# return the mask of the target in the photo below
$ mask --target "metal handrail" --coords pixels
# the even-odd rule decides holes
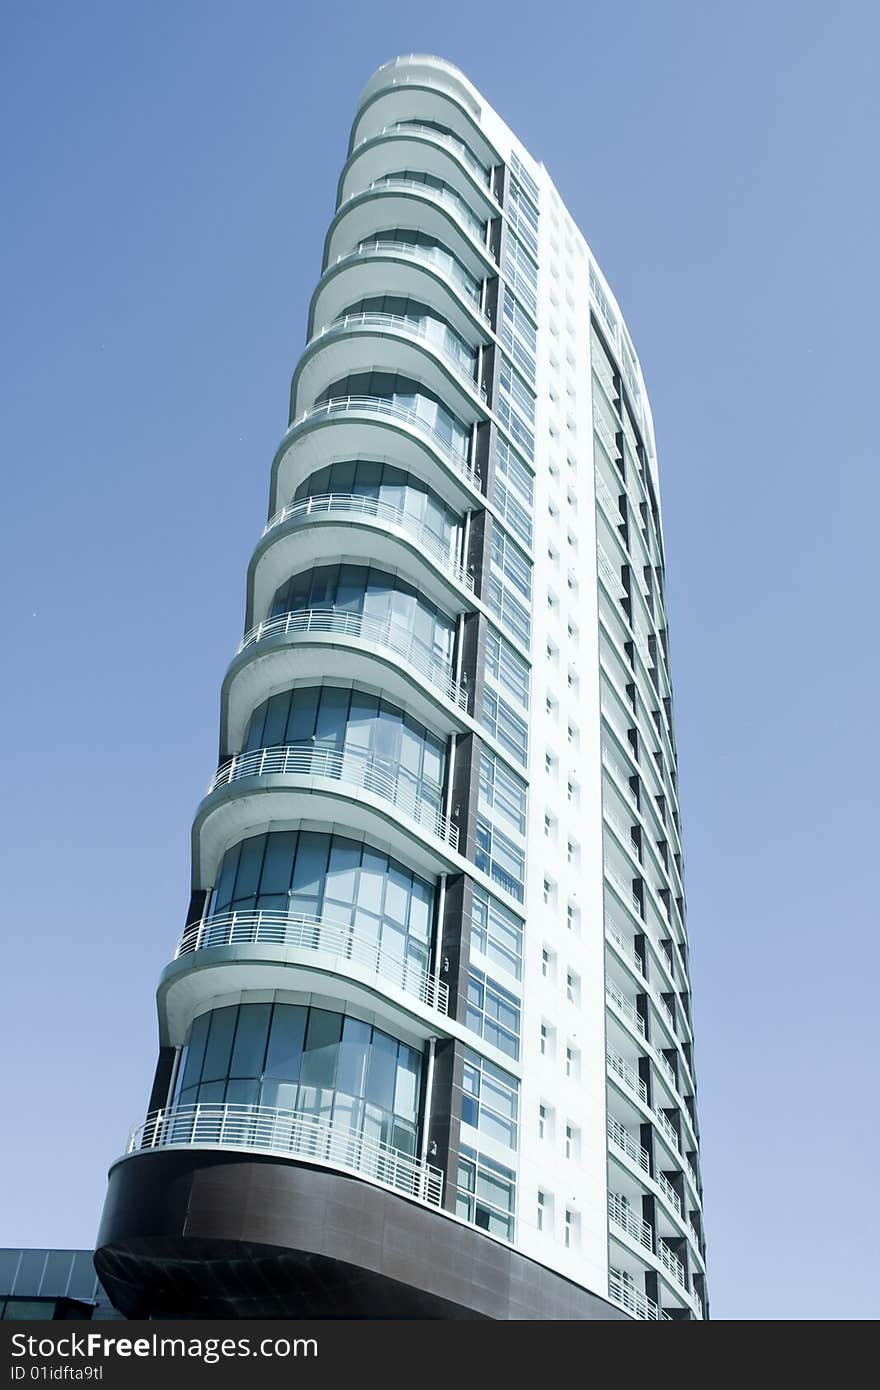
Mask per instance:
[[[455,210],[456,216],[475,241],[485,250],[484,237],[485,224],[467,205],[460,195],[416,180],[389,176],[385,176],[372,181],[369,186],[370,190],[382,187],[416,192],[448,205]],[[349,195],[348,201],[360,195],[363,190],[357,190]]]
[[[607,1124],[609,1141],[621,1150],[647,1174],[651,1177],[651,1163],[648,1151],[634,1141],[626,1129],[612,1117],[608,1116]]]
[[[610,1267],[609,1272],[609,1291],[610,1297],[639,1320],[667,1320],[668,1316],[656,1303],[635,1287],[631,1281],[626,1279],[620,1271]]]
[[[606,940],[611,942],[618,953],[626,959],[627,963],[639,976],[642,980],[646,980],[643,963],[636,951],[628,945],[610,923],[606,921],[605,928]]]
[[[608,1191],[608,1209],[609,1219],[649,1251],[653,1254],[653,1230],[649,1223],[637,1216],[630,1204],[621,1195]]]
[[[644,1103],[648,1104],[648,1092],[646,1084],[633,1068],[628,1065],[623,1057],[608,1045],[606,1049],[606,1059],[608,1068]]]
[[[632,1002],[626,998],[613,982],[609,978],[606,982],[606,997],[640,1034],[644,1037],[646,1033],[645,1021]]]
[[[658,1242],[658,1255],[662,1265],[672,1278],[686,1293],[690,1292],[684,1266],[683,1264],[668,1247],[662,1238]]]
[[[475,579],[449,547],[427,526],[405,509],[368,495],[337,493],[317,494],[289,503],[273,515],[264,529],[264,536],[277,527],[294,518],[331,514],[352,514],[373,517],[400,528],[412,536],[426,552],[459,583],[473,591]]]
[[[384,126],[379,134],[385,134],[397,130],[413,130],[427,135],[435,140],[456,150],[463,162],[479,175],[480,180],[490,187],[491,173],[471,152],[464,141],[457,136],[445,134],[420,121],[400,121]],[[375,136],[367,136],[358,144],[362,144]]]
[[[254,912],[229,912],[215,915],[189,926],[181,937],[175,952],[175,959],[205,949],[241,945],[273,945],[326,952],[370,969],[382,978],[418,998],[420,1002],[444,1014],[448,1013],[448,986],[421,967],[399,957],[380,944],[363,938],[354,924],[346,924],[307,914],[294,913],[288,914],[262,910]]]
[[[387,649],[420,677],[426,680],[461,709],[467,709],[468,699],[466,690],[455,678],[451,665],[427,650],[404,625],[393,620],[381,620],[365,615],[333,609],[308,609],[283,614],[262,621],[247,632],[239,646],[237,655],[261,640],[291,633],[306,633],[340,635],[364,639]]]
[[[468,459],[468,445],[456,446],[413,409],[396,405],[393,401],[380,397],[345,396],[333,398],[317,403],[303,411],[290,426],[291,430],[318,416],[354,413],[364,413],[380,415],[406,424],[428,438],[434,448],[445,456],[454,469],[475,487],[479,487],[479,472]]]
[[[449,253],[438,248],[417,243],[401,242],[376,237],[363,242],[353,250],[338,255],[335,264],[373,253],[402,254],[407,257],[425,263],[436,264],[451,281],[462,288],[470,299],[474,301],[484,317],[489,318],[488,312],[479,305],[480,295],[479,281],[462,268]]]
[[[158,1148],[203,1146],[263,1151],[346,1170],[433,1206],[441,1204],[443,1179],[441,1171],[379,1141],[369,1139],[341,1125],[306,1113],[259,1106],[208,1104],[155,1111],[129,1134],[128,1154]]]
[[[425,326],[424,320],[409,316],[378,311],[360,311],[340,316],[323,327],[310,339],[312,343],[328,335],[341,332],[350,327],[396,329],[406,333],[426,343],[439,356],[448,362],[454,372],[472,390],[479,393],[483,399],[487,399],[487,391],[485,386],[477,382],[474,373],[476,365],[476,353],[469,360],[463,352],[458,352],[447,346]]]
[[[683,1217],[683,1213],[681,1201],[677,1193],[663,1173],[658,1170],[654,1177],[654,1180],[661,1190],[666,1199],[680,1217]]]
[[[375,757],[356,748],[346,747],[341,751],[317,746],[281,745],[237,754],[221,765],[208,787],[208,795],[220,787],[242,779],[267,775],[296,775],[320,777],[344,783],[375,794],[385,800],[454,849],[458,846],[459,830],[444,814],[440,808],[419,799],[412,785],[400,777],[400,764]]]

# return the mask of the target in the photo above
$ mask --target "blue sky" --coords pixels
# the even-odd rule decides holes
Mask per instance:
[[[687,869],[713,1315],[724,1318],[846,1318],[876,1316],[876,919],[876,643],[877,153],[880,8],[870,3],[577,3],[431,6],[251,3],[5,3],[2,7],[2,367],[4,722],[2,829],[6,958],[0,1003],[4,1143],[0,1152],[0,1244],[90,1245],[96,1232],[107,1168],[146,1102],[157,1047],[152,990],[180,930],[187,900],[189,820],[216,761],[219,682],[242,629],[245,565],[265,517],[268,479],[358,91],[376,66],[400,52],[436,52],[461,65],[551,173],[615,289],[638,347],[653,402],[661,470]]]

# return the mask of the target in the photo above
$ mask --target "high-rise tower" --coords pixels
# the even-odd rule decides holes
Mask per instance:
[[[193,821],[192,898],[184,932],[158,987],[160,1054],[148,1115],[113,1168],[95,1262],[117,1306],[131,1314],[699,1319],[706,1303],[690,996],[658,482],[651,417],[637,356],[612,293],[547,175],[460,72],[439,59],[411,56],[385,65],[368,82],[359,103],[291,394],[290,423],[272,463],[268,523],[249,564],[244,637],[222,683],[219,767]]]

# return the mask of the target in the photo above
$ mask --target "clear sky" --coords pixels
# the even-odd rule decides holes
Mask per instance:
[[[683,807],[713,1315],[724,1318],[847,1318],[877,1316],[877,897],[871,876],[877,860],[877,178],[879,5],[788,0],[499,3],[337,4],[5,0],[2,6],[2,374],[4,721],[2,832],[5,955],[0,1010],[0,1244],[91,1245],[108,1167],[145,1105],[157,1048],[152,989],[180,931],[188,896],[190,818],[216,761],[220,680],[241,632],[246,561],[265,519],[268,480],[358,92],[376,66],[401,52],[432,51],[460,65],[549,170],[615,289],[639,351],[652,399],[660,458]]]

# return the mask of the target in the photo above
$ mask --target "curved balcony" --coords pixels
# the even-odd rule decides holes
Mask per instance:
[[[249,566],[247,612],[251,622],[255,613],[266,612],[279,585],[293,572],[326,560],[329,554],[346,554],[346,558],[400,570],[402,561],[420,592],[443,608],[454,612],[470,605],[460,591],[473,594],[475,581],[451,546],[458,544],[460,531],[451,537],[451,545],[406,509],[374,497],[357,494],[319,493],[288,504],[269,520]],[[326,528],[332,528],[332,540]]]
[[[500,158],[480,123],[482,99],[461,71],[445,60],[422,55],[411,55],[396,59],[377,70],[361,94],[352,129],[350,147],[392,121],[413,119],[414,110],[422,120],[435,120],[459,133],[468,143],[481,162],[488,166],[500,163]]]
[[[479,279],[498,274],[498,268],[487,242],[484,224],[452,193],[414,180],[387,175],[359,191],[354,192],[339,204],[325,240],[323,265],[325,269],[363,240],[379,235],[390,226],[406,227],[414,225],[451,247],[472,275]]]
[[[475,356],[445,345],[425,326],[424,320],[409,316],[375,311],[362,311],[341,316],[317,332],[306,347],[317,351],[318,345],[324,340],[358,331],[389,333],[418,341],[442,362],[469,394],[478,394],[484,401],[487,396],[486,389],[475,381]]]
[[[399,435],[394,460],[403,468],[410,466],[412,455],[426,452],[435,464],[430,480],[440,496],[458,506],[482,499],[479,474],[468,453],[436,429],[415,411],[382,397],[339,396],[313,405],[298,415],[289,428],[274,463],[273,497],[282,491],[291,497],[300,482],[313,471],[339,458],[380,456],[388,452],[389,440],[377,432],[391,427]],[[349,427],[336,450],[317,438],[311,448],[298,446],[308,444],[313,431],[340,425]],[[290,457],[293,448],[303,455],[298,461]],[[458,482],[458,491],[449,485]]]
[[[436,805],[420,799],[414,784],[395,763],[371,756],[356,748],[336,749],[290,745],[266,748],[236,755],[219,767],[193,822],[193,885],[202,888],[212,885],[222,855],[234,839],[273,824],[280,829],[306,821],[346,825],[347,831],[362,833],[422,874],[434,875],[463,867],[458,851],[459,830]]]
[[[488,313],[481,305],[480,280],[472,276],[447,253],[436,247],[387,239],[377,236],[351,251],[340,254],[326,274],[338,273],[339,269],[380,258],[391,258],[408,262],[422,270],[426,269],[452,287],[459,299],[464,301],[469,313],[478,313],[481,319],[488,321]],[[387,290],[387,283],[381,287]]]
[[[366,1138],[341,1125],[306,1113],[265,1107],[220,1104],[190,1106],[152,1112],[145,1122],[131,1130],[127,1150],[128,1156],[168,1148],[197,1148],[243,1150],[345,1171],[397,1193],[435,1207],[441,1206],[443,1177],[441,1171],[382,1142]]]
[[[353,148],[340,175],[337,187],[337,204],[367,184],[403,168],[410,169],[440,178],[451,185],[473,210],[472,215],[480,214],[486,219],[500,214],[500,208],[490,186],[489,173],[467,148],[464,141],[416,121],[401,121],[384,126],[382,130],[366,135]]]
[[[351,749],[340,752],[322,747],[302,747],[282,745],[235,755],[219,769],[208,788],[208,795],[223,787],[242,779],[267,776],[308,776],[343,782],[355,788],[370,792],[390,803],[418,825],[457,850],[459,831],[440,810],[418,799],[410,783],[400,776],[394,763]]]
[[[439,693],[462,709],[467,709],[467,692],[456,682],[450,667],[438,658],[434,657],[400,625],[363,615],[336,610],[312,610],[284,614],[261,622],[246,634],[238,650],[243,653],[248,647],[269,637],[297,633],[337,634],[364,639],[391,652],[420,678],[427,680]]]
[[[459,159],[467,165],[477,182],[489,186],[491,178],[490,169],[478,160],[462,137],[454,134],[447,134],[424,122],[416,120],[401,120],[383,127],[379,134],[387,134],[391,132],[407,132],[424,133],[446,147],[454,150]],[[355,148],[373,138],[365,135]]]
[[[469,699],[466,687],[457,681],[452,666],[435,655],[413,637],[408,628],[396,622],[333,609],[312,609],[280,615],[263,621],[247,632],[225,677],[221,698],[221,748],[233,752],[241,747],[249,717],[258,703],[293,684],[313,678],[353,680],[366,689],[378,689],[417,719],[445,736],[466,730]]]
[[[292,378],[291,391],[291,417],[296,418],[315,403],[325,403],[322,398],[332,383],[345,376],[379,370],[398,373],[416,380],[448,407],[467,431],[488,415],[487,399],[476,379],[476,360],[465,365],[460,357],[422,328],[417,321],[398,315],[367,312],[347,315],[313,337],[305,348]],[[467,448],[467,435],[461,443]]]
[[[423,969],[395,954],[375,941],[365,940],[354,925],[339,923],[316,916],[259,911],[222,913],[192,925],[183,933],[175,952],[175,961],[203,951],[236,946],[254,947],[254,955],[260,955],[261,948],[283,947],[296,951],[315,952],[334,957],[338,964],[333,967],[344,972],[348,965],[359,966],[406,994],[413,996],[420,1004],[444,1014],[448,1014],[448,986]]]

